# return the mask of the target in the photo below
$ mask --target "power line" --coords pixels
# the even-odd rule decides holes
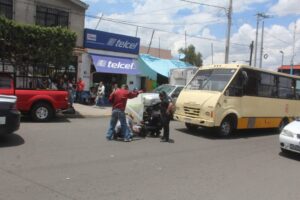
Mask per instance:
[[[219,8],[223,9],[227,11],[227,8],[220,6],[214,5],[203,3],[193,1],[187,0],[180,0],[178,1],[188,2],[189,3],[201,5],[210,7]]]
[[[154,30],[160,32],[170,33],[178,35],[182,35],[183,36],[184,34],[179,33],[165,30],[161,29],[159,29],[152,27],[141,26],[136,24],[130,23],[126,21],[119,21],[114,19],[106,18],[102,18],[103,21],[107,21],[122,24],[137,27],[142,28]],[[219,42],[224,43],[224,41],[210,38],[187,34],[188,37],[201,39],[211,41]],[[248,44],[232,43],[230,44],[241,46],[249,46]],[[101,17],[90,15],[86,15],[87,17],[99,19]]]

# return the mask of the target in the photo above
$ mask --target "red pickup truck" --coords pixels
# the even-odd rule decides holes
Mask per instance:
[[[17,96],[17,108],[21,113],[26,114],[30,114],[30,115],[34,121],[43,122],[51,120],[55,115],[57,111],[64,110],[68,108],[68,91],[63,91],[44,89],[21,89],[15,88],[14,79],[13,75],[8,73],[0,73],[0,94],[9,95],[13,95]]]

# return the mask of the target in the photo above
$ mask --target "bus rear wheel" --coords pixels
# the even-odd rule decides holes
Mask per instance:
[[[197,125],[192,124],[188,123],[185,123],[186,128],[191,131],[196,131],[197,130],[199,126]]]
[[[231,119],[230,117],[225,117],[227,118],[223,119],[223,121],[222,121],[218,130],[219,135],[223,137],[230,137],[228,136],[232,135],[232,133],[234,129],[234,123]]]

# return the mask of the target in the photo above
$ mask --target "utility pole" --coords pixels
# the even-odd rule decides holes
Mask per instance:
[[[153,30],[151,38],[148,49],[147,54],[149,54],[152,42],[155,31],[156,30]]]
[[[232,17],[232,0],[229,1],[229,6],[227,14],[228,21],[227,28],[227,37],[225,51],[225,64],[227,64],[229,59],[230,42],[231,29]]]
[[[213,56],[214,54],[213,43],[211,43],[211,50],[212,60],[212,64],[214,64],[214,60]]]
[[[296,37],[297,23],[295,20],[294,30],[293,39],[293,48],[291,62],[290,70],[290,74],[293,75],[293,71],[294,59],[295,49]]]
[[[254,66],[256,66],[257,57],[257,53],[258,39],[258,35],[259,21],[262,20],[267,19],[265,18],[270,18],[270,16],[263,13],[257,13],[257,21],[256,38],[255,45],[254,62]],[[263,45],[264,29],[264,21],[263,23],[262,28],[261,45],[260,58],[260,62],[259,66],[261,69],[262,65],[262,61]]]
[[[261,42],[260,57],[259,68],[262,68],[262,64],[263,50],[263,44],[264,40],[263,42],[264,38],[264,20],[262,23],[262,29],[261,38]]]
[[[258,39],[258,35],[259,21],[259,12],[257,15],[257,19],[256,32],[255,45],[254,60],[254,67],[256,67],[257,53]]]
[[[251,67],[252,63],[252,57],[253,53],[254,41],[252,41],[250,45],[250,55],[249,64]]]
[[[97,30],[98,27],[104,15],[103,13],[102,13],[95,28]]]

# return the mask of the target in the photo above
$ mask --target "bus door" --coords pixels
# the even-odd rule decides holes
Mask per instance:
[[[217,110],[216,116],[218,116],[221,118],[217,121],[221,122],[226,115],[232,113],[240,113],[240,112],[242,105],[241,106],[243,91],[243,78],[241,72],[238,72],[225,91],[224,95],[219,102],[220,102],[220,106]]]

